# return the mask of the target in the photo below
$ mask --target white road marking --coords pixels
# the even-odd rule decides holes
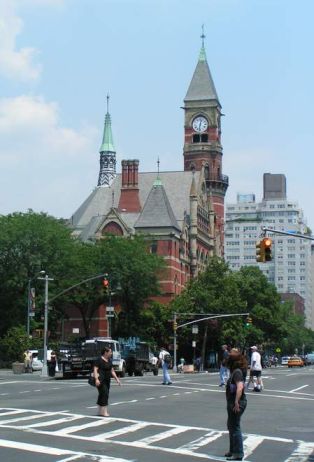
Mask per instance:
[[[95,420],[86,424],[79,425],[75,426],[67,427],[66,428],[50,432],[48,433],[58,436],[65,436],[82,430],[104,425],[108,424],[108,423],[113,420],[110,417],[106,418],[98,418],[98,420]]]
[[[162,432],[156,434],[136,441],[138,443],[145,446],[171,437],[187,431],[191,429],[188,427],[181,426],[179,427],[175,427],[169,430]]]
[[[111,406],[123,404],[126,404],[138,402],[139,401],[135,399],[135,400],[124,401],[120,402],[115,402],[111,404]]]
[[[93,441],[97,441],[101,442],[115,437],[130,433],[135,432],[148,426],[148,422],[139,422],[132,425],[126,426],[119,429],[108,432],[89,438]]]
[[[309,456],[311,456],[314,452],[314,443],[309,443],[301,441],[299,441],[297,447],[291,455],[291,456],[286,459],[285,462],[309,462],[310,460]]]
[[[1,393],[0,396],[4,396],[9,395],[9,393]]]
[[[211,431],[203,436],[180,447],[177,449],[184,450],[193,451],[199,449],[199,448],[208,444],[214,441],[219,438],[223,435],[223,432],[215,431]]]
[[[30,393],[32,391],[23,391],[19,392],[19,394],[20,394]]]
[[[10,424],[17,422],[42,418],[54,415],[56,413],[43,413],[45,412],[41,413],[16,418],[4,420],[0,420],[0,426]],[[26,412],[28,411],[23,411]]]
[[[144,400],[154,400],[157,398],[153,397],[149,397],[151,398],[147,398]]]
[[[289,393],[293,393],[305,388],[309,386],[310,385],[304,385],[300,387],[289,391]]]
[[[10,384],[19,383],[19,381],[7,381],[5,382],[0,382],[0,385],[5,385]]]
[[[30,452],[37,453],[46,454],[56,456],[69,455],[78,456],[74,458],[82,458],[87,456],[95,458],[95,454],[92,454],[67,450],[32,444],[6,440],[0,439],[0,447],[4,447],[13,449],[17,449]],[[97,459],[100,462],[133,462],[129,460],[107,456],[98,456]],[[59,462],[73,460],[73,457],[64,459],[57,461]]]
[[[255,435],[248,435],[243,442],[243,446],[245,455],[245,459],[246,458],[251,455],[258,446],[264,441],[264,437],[263,436]]]
[[[206,460],[221,461],[225,459],[214,454],[207,454],[211,450],[207,446],[203,454],[199,449],[222,437],[227,438],[228,432],[202,427],[194,427],[143,421],[121,418],[102,418],[80,414],[60,413],[45,412],[41,411],[9,408],[10,409],[0,409],[0,418],[2,413],[17,417],[17,413],[32,413],[36,416],[47,417],[52,419],[45,422],[24,424],[22,428],[9,424],[14,420],[25,422],[25,417],[10,419],[8,424],[1,425],[0,420],[0,427],[19,429],[28,431],[38,435],[58,436],[71,439],[99,443],[110,443],[118,446],[149,449],[160,453],[180,455]],[[308,456],[314,452],[314,443],[284,438],[250,434],[244,434],[245,460],[249,462],[248,457],[264,442],[294,443],[295,450],[285,462],[308,462]],[[194,437],[196,431],[201,432],[200,437],[179,447],[165,447],[153,444],[180,434],[185,434],[184,439],[188,440],[191,430]],[[62,423],[66,424],[72,420],[78,420],[82,419],[81,425],[65,427],[55,432],[41,427]],[[65,458],[55,462],[65,462],[76,459],[81,453],[68,451]],[[141,439],[141,431],[145,428],[156,429],[157,433]],[[118,436],[133,433],[138,439],[127,441],[120,440]],[[124,423],[123,427],[111,431],[111,424],[115,425]],[[97,456],[98,461],[116,461],[121,459],[102,459]],[[96,434],[92,435],[91,428],[96,428]],[[86,428],[89,434],[83,434]],[[22,448],[25,443],[18,443]],[[50,454],[45,446],[45,453]],[[106,433],[104,427],[109,428]],[[160,427],[165,430],[160,432]],[[32,448],[33,444],[28,446]]]

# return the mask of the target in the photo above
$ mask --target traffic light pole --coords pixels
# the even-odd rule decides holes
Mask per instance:
[[[262,227],[263,235],[266,235],[266,232],[268,232],[276,234],[289,236],[314,241],[314,237],[306,236],[308,235],[299,234],[291,232],[287,232],[269,228],[265,227]]]
[[[174,363],[173,368],[176,373],[177,369],[177,329],[193,324],[212,319],[240,316],[249,316],[250,312],[242,313],[224,314],[214,315],[214,314],[200,319],[196,319],[192,321],[190,321],[180,325],[177,325],[177,314],[175,311],[173,321],[173,331],[174,337],[173,335],[174,340],[173,344],[174,354]],[[191,316],[196,316],[203,315],[206,313],[179,313]]]

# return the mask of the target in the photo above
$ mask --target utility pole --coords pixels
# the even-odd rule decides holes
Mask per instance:
[[[48,287],[49,281],[53,281],[55,279],[51,278],[48,278],[50,277],[46,274],[44,278],[39,278],[37,279],[44,280],[45,280],[45,291],[44,312],[44,333],[43,352],[44,354],[43,359],[43,366],[41,376],[44,377],[48,377],[47,360],[47,348],[48,326]]]

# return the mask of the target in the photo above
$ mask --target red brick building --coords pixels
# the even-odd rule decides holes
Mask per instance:
[[[107,108],[105,122],[103,140],[100,150],[100,172],[97,186],[71,218],[73,233],[85,241],[103,238],[109,232],[123,237],[141,233],[150,236],[151,251],[163,256],[167,264],[167,268],[160,282],[162,292],[161,301],[166,303],[182,291],[188,280],[204,269],[209,258],[215,255],[221,256],[223,251],[224,198],[228,185],[228,177],[222,174],[221,115],[221,107],[208,65],[203,41],[197,64],[184,101],[184,122],[183,171],[155,172],[140,172],[140,160],[122,160],[121,173],[116,173],[116,154],[113,142],[110,114]],[[106,329],[105,324],[99,323],[98,334]]]

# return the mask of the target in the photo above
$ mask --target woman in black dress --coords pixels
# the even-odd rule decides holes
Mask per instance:
[[[112,351],[109,347],[105,347],[101,352],[101,357],[95,361],[94,366],[94,375],[96,386],[98,390],[98,398],[97,402],[98,408],[98,415],[106,417],[109,417],[108,408],[108,403],[110,384],[111,377],[114,377],[119,386],[121,383],[115,372],[113,368],[111,359],[112,355]]]

